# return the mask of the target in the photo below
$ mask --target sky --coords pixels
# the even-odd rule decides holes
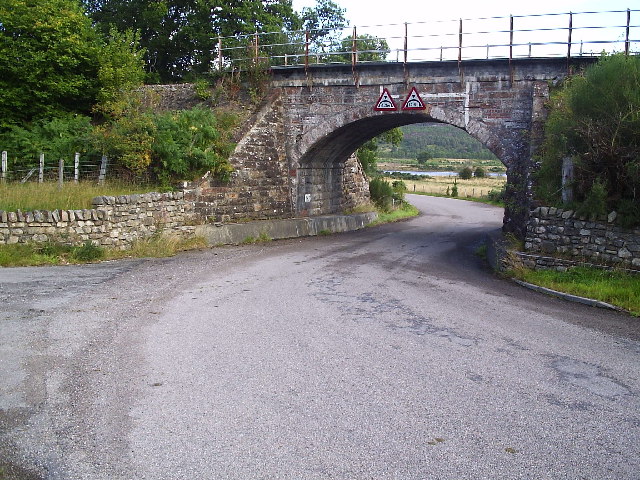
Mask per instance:
[[[400,56],[404,41],[404,22],[408,22],[409,45],[415,60],[437,59],[440,54],[440,47],[444,44],[444,56],[457,56],[458,28],[458,19],[463,17],[464,44],[478,46],[474,52],[470,47],[464,53],[469,58],[484,58],[488,50],[490,56],[505,56],[505,47],[492,47],[509,43],[509,15],[531,15],[552,13],[585,12],[635,9],[639,11],[632,13],[631,24],[640,26],[640,7],[635,0],[577,0],[495,1],[467,0],[443,1],[417,0],[395,0],[388,2],[380,2],[369,0],[333,0],[346,10],[346,16],[351,26],[356,26],[358,35],[366,33],[385,38],[395,55]],[[514,29],[563,28],[555,32],[536,33],[518,32],[514,34],[514,43],[522,43],[513,56],[527,56],[529,47],[533,56],[555,55],[551,50],[566,50],[566,46],[536,46],[535,42],[567,42],[569,15],[557,15],[552,17],[514,18]],[[626,24],[626,12],[613,15],[574,15],[573,24],[574,29],[572,41],[576,43],[572,48],[574,53],[584,48],[585,53],[594,52],[599,53],[605,46],[599,43],[585,44],[590,41],[607,40],[623,40],[624,28],[611,29],[580,29],[580,27],[607,26],[620,26]],[[303,7],[315,7],[315,0],[293,0],[294,10],[301,11]],[[467,32],[508,30],[497,35],[493,34],[473,35]],[[486,20],[481,22],[465,21],[481,17],[507,17],[499,20]],[[640,27],[631,30],[631,37],[640,40]],[[607,50],[620,50],[624,43],[608,46]],[[640,41],[631,46],[636,52],[640,47]],[[584,47],[578,45],[582,39],[585,43]],[[448,21],[434,23],[435,19]],[[398,26],[387,27],[390,23]]]

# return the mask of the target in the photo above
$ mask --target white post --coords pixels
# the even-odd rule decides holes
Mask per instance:
[[[44,153],[40,153],[39,164],[39,174],[38,181],[39,183],[43,183],[44,179],[44,167],[45,157]]]
[[[2,151],[1,158],[1,178],[2,182],[6,182],[6,175],[8,167],[7,151]]]
[[[76,152],[74,158],[74,182],[77,183],[79,182],[79,169],[80,153]]]

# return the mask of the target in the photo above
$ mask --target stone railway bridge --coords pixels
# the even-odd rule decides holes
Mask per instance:
[[[531,202],[531,176],[535,166],[533,155],[541,140],[543,124],[546,117],[545,104],[549,97],[549,87],[594,59],[572,59],[570,65],[566,58],[528,59],[485,60],[456,62],[398,63],[361,64],[354,68],[344,64],[273,69],[267,96],[258,112],[253,118],[230,159],[236,170],[229,185],[223,186],[203,182],[191,191],[200,214],[219,220],[313,216],[343,211],[367,200],[368,184],[353,154],[363,143],[389,129],[408,124],[431,122],[447,123],[463,129],[490,149],[507,167],[507,199],[504,217],[504,229],[523,236]],[[414,87],[424,108],[403,111],[403,103]],[[374,109],[386,88],[398,109],[378,111]]]

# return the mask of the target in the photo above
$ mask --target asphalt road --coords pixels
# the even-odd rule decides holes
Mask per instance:
[[[493,275],[474,252],[486,232],[500,227],[501,209],[449,199],[411,197],[425,214],[411,221],[345,234],[187,253],[171,259],[123,261],[86,266],[0,269],[0,465],[22,478],[73,479],[386,479],[640,479],[640,321],[625,315],[543,296]]]

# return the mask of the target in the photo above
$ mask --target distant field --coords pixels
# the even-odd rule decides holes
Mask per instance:
[[[491,190],[500,190],[507,181],[504,177],[473,178],[469,180],[462,180],[456,177],[450,176],[444,177],[431,177],[424,180],[403,180],[408,188],[408,193],[424,193],[446,195],[448,187],[450,192],[454,184],[454,179],[456,180],[458,188],[458,197],[463,198],[477,198],[486,197]],[[392,183],[395,179],[391,178],[386,179]]]
[[[482,167],[488,172],[502,172],[506,171],[506,167],[498,160],[462,159],[440,158],[430,160],[424,164],[420,165],[415,158],[384,158],[378,160],[378,168],[381,170],[411,170],[434,171],[458,171],[466,166],[470,166],[471,168]]]

